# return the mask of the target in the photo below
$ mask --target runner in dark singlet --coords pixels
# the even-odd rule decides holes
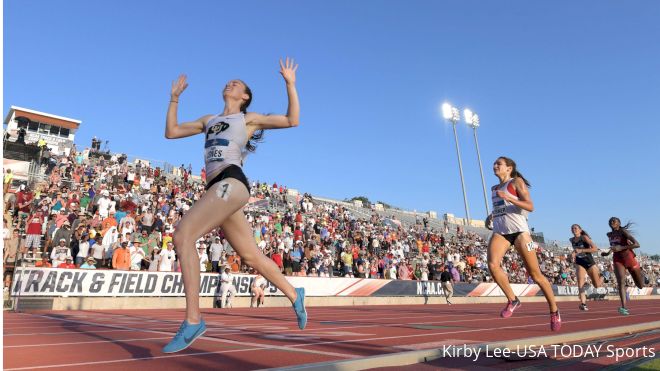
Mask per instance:
[[[580,304],[579,308],[584,311],[588,310],[586,299],[587,299],[584,287],[586,279],[587,273],[591,279],[593,286],[597,288],[599,294],[603,294],[602,282],[599,270],[591,253],[599,251],[597,247],[590,238],[587,232],[582,229],[579,224],[572,224],[571,229],[574,236],[569,239],[574,250],[572,254],[572,260],[575,264],[578,284]]]

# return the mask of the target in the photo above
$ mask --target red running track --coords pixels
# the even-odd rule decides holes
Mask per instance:
[[[290,308],[262,308],[209,309],[202,312],[209,328],[206,334],[185,351],[175,354],[164,354],[161,350],[177,330],[184,315],[183,310],[129,310],[4,313],[4,370],[60,368],[70,370],[122,370],[139,367],[140,371],[196,369],[248,370],[341,360],[413,350],[438,348],[446,344],[471,344],[528,338],[555,334],[550,331],[548,310],[546,303],[524,303],[511,319],[498,318],[503,304],[425,305],[394,306],[308,307],[309,324],[303,332],[297,329],[294,313]],[[617,313],[617,301],[590,302],[590,312],[579,311],[576,302],[560,302],[563,324],[560,333],[599,329],[660,320],[660,307],[655,300],[631,301],[629,317]],[[655,336],[656,349],[660,350]],[[470,366],[458,364],[459,368]]]

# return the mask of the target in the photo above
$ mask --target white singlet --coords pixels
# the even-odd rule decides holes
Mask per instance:
[[[527,222],[528,211],[525,210],[503,199],[497,195],[497,191],[501,190],[505,192],[514,199],[518,201],[518,196],[513,183],[514,179],[511,179],[503,184],[492,187],[493,217],[493,232],[501,235],[505,235],[520,232],[529,232],[529,228]]]
[[[248,141],[246,125],[244,114],[242,112],[225,116],[217,115],[211,118],[206,125],[204,129],[206,134],[205,143],[205,165],[207,176],[211,176],[220,172],[231,165],[242,167],[244,159],[247,153],[244,149]]]

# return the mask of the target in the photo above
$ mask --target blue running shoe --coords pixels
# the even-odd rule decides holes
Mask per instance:
[[[297,293],[297,297],[296,301],[292,305],[297,317],[298,325],[302,331],[306,326],[307,320],[307,314],[304,303],[305,295],[305,288],[294,288]]]
[[[190,324],[186,321],[183,322],[172,341],[163,348],[163,353],[173,353],[178,352],[185,349],[191,345],[195,340],[204,334],[207,329],[205,323],[202,319],[199,324]]]

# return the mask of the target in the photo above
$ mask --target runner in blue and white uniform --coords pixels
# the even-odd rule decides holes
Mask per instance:
[[[528,189],[529,183],[516,168],[516,162],[506,157],[498,157],[493,166],[494,173],[499,179],[500,183],[492,188],[493,213],[489,215],[486,225],[492,224],[493,233],[489,243],[488,252],[488,266],[493,278],[508,299],[508,304],[501,313],[502,318],[509,318],[520,305],[520,301],[514,293],[509,282],[508,277],[500,265],[504,255],[511,245],[515,246],[525,265],[528,274],[539,286],[544,293],[550,309],[550,326],[552,331],[558,331],[561,326],[561,319],[551,285],[541,271],[537,259],[534,242],[532,241],[527,222],[527,214],[535,209]]]
[[[195,241],[209,231],[221,226],[228,241],[241,257],[243,262],[257,270],[291,301],[298,320],[298,328],[305,329],[307,316],[304,304],[305,288],[294,288],[282,274],[276,264],[259,250],[252,236],[252,231],[242,210],[249,198],[249,183],[242,169],[246,153],[255,150],[252,140],[260,140],[264,129],[291,128],[299,125],[299,102],[295,83],[297,66],[292,59],[287,58],[285,62],[280,60],[280,72],[285,80],[288,97],[287,115],[264,115],[246,111],[252,99],[252,91],[242,80],[230,80],[223,90],[224,110],[221,114],[204,116],[194,121],[178,124],[177,109],[181,93],[188,87],[185,75],[181,75],[172,85],[170,101],[166,119],[165,137],[169,139],[181,138],[205,133],[205,146],[204,150],[207,178],[206,192],[184,216],[177,226],[173,238],[180,261],[186,297],[186,315],[183,323],[172,341],[163,348],[164,353],[178,352],[189,346],[207,330],[199,309],[200,269],[198,256],[195,249]]]

